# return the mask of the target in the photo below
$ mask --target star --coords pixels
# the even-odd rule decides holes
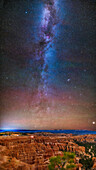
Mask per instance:
[[[92,124],[95,125],[95,121],[93,121]]]
[[[73,97],[69,96],[69,100],[70,99]]]
[[[66,82],[70,82],[70,78],[66,80],[68,81]]]

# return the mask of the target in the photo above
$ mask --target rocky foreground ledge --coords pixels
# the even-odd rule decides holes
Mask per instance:
[[[93,164],[92,169],[96,170],[96,153],[94,149],[93,151],[93,146],[96,146],[96,135],[85,135],[75,136],[71,134],[58,134],[44,133],[28,134],[25,136],[21,136],[21,134],[17,133],[12,133],[11,136],[1,136],[0,139],[0,170],[5,170],[3,169],[10,170],[46,170],[48,169],[49,159],[50,157],[59,155],[62,156],[64,151],[70,152],[74,152],[76,155],[75,162],[77,166],[78,167],[74,169],[81,169],[81,167],[84,169],[82,164],[79,161],[82,157],[87,159],[92,158],[93,162]],[[89,144],[87,147],[87,154],[85,144]]]

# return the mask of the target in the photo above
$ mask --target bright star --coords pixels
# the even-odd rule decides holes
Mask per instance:
[[[67,79],[67,82],[71,81],[70,80],[70,79],[71,78]]]

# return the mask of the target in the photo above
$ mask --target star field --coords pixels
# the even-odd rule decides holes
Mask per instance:
[[[10,0],[3,0],[0,3],[1,27],[0,31],[1,43],[1,86],[0,84],[1,97],[0,128],[34,129],[79,129],[96,130],[96,93],[95,78],[96,76],[95,49],[96,17],[95,11],[96,9],[96,2],[93,0],[84,1],[78,0],[76,2],[71,0],[47,0],[24,0],[20,1]]]

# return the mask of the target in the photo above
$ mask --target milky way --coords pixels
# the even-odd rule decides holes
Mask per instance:
[[[39,56],[40,60],[42,57],[44,61],[41,74],[41,85],[38,89],[39,95],[41,98],[41,100],[43,96],[44,97],[46,98],[49,93],[48,88],[48,77],[51,75],[48,75],[50,71],[49,66],[51,63],[49,62],[48,64],[48,58],[50,58],[50,53],[48,56],[47,53],[50,48],[51,45],[52,47],[52,40],[54,39],[55,33],[56,29],[55,31],[56,23],[56,1],[52,1],[51,3],[45,3],[44,9],[42,17],[41,28],[41,36],[40,47]]]
[[[77,0],[76,2],[71,0],[23,0],[18,1],[12,0],[3,0],[0,2],[1,16],[1,27],[0,31],[1,43],[1,83],[0,87],[1,95],[1,99],[0,128],[38,129],[85,129],[96,130],[96,95],[95,77],[96,73],[95,64],[95,37],[96,27],[95,16],[96,4],[94,0],[84,1]]]

